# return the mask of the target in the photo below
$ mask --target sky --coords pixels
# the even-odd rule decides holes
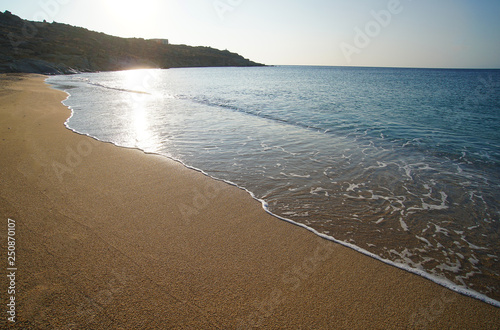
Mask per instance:
[[[169,39],[170,43],[228,49],[254,61],[270,65],[306,65],[451,68],[500,68],[500,0],[494,0],[181,0],[0,0],[0,11],[8,10],[24,19],[65,23],[120,37],[157,38]]]

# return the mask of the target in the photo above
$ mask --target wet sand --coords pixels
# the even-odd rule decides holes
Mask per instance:
[[[423,278],[388,265],[332,242],[326,241],[303,229],[269,215],[245,191],[213,179],[166,158],[116,146],[74,133],[63,126],[71,111],[60,103],[67,95],[48,86],[41,75],[0,75],[0,222],[1,256],[7,261],[8,218],[15,220],[16,256],[16,323],[8,322],[7,305],[8,293],[7,267],[1,268],[2,315],[0,327],[48,329],[148,329],[161,328],[212,329],[287,328],[300,329],[475,328],[500,329],[500,309],[479,301],[453,292]]]

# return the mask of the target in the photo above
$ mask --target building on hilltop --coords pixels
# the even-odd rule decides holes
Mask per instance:
[[[159,44],[166,45],[170,44],[169,43],[168,39],[150,39],[150,40],[155,42]]]

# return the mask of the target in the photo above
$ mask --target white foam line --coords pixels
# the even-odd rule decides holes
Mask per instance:
[[[120,146],[112,142],[99,140],[98,138],[87,134],[81,133],[68,126],[68,121],[73,115],[73,109],[65,105],[71,112],[71,116],[66,120],[65,125],[68,129],[78,134],[88,136],[98,141],[106,143],[110,143],[118,147],[140,150],[146,154],[152,154],[168,158],[177,162],[188,168],[201,173],[214,180],[221,181],[245,191],[254,199],[260,202],[265,212],[276,218],[307,230],[320,237],[354,250],[362,254],[405,271],[418,275],[444,287],[461,294],[484,302],[494,306],[500,308],[500,302],[475,291],[456,284],[447,279],[432,275],[420,269],[413,268],[407,265],[388,260],[357,246],[353,244],[336,239],[333,237],[319,232],[313,228],[306,225],[278,215],[271,212],[268,208],[268,203],[264,200],[256,197],[254,193],[242,186],[228,180],[218,178],[210,175],[201,169],[188,165],[176,158],[155,153],[146,152],[140,148]],[[62,90],[69,95],[65,100],[61,101],[62,105],[71,96],[69,92]],[[55,86],[51,85],[56,90]]]
[[[365,255],[373,258],[384,263],[423,277],[439,285],[466,296],[471,297],[500,308],[500,302],[485,295],[464,287],[458,285],[446,279],[432,275],[420,269],[413,268],[407,265],[399,263],[386,259],[350,243],[336,239],[333,237],[319,232],[313,228],[309,227],[306,225],[278,215],[271,212],[268,207],[268,203],[264,200],[256,197],[254,193],[242,186],[227,180],[222,180],[212,176],[199,169],[190,166],[186,166],[192,169],[196,170],[216,180],[225,182],[247,192],[254,199],[260,202],[263,208],[266,212],[274,217],[307,230],[318,236],[341,245],[352,249]]]

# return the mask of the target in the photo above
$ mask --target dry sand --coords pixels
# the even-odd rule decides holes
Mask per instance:
[[[8,322],[6,266],[1,269],[1,329],[7,324],[18,328],[57,329],[196,329],[275,328],[308,329],[463,328],[500,328],[500,309],[471,298],[457,294],[427,280],[380,262],[337,244],[320,239],[306,230],[272,217],[244,191],[209,178],[166,158],[99,142],[66,129],[63,124],[71,112],[60,103],[67,95],[49,88],[41,75],[0,75],[0,231],[2,266],[7,262],[7,218],[16,220],[16,323]]]

